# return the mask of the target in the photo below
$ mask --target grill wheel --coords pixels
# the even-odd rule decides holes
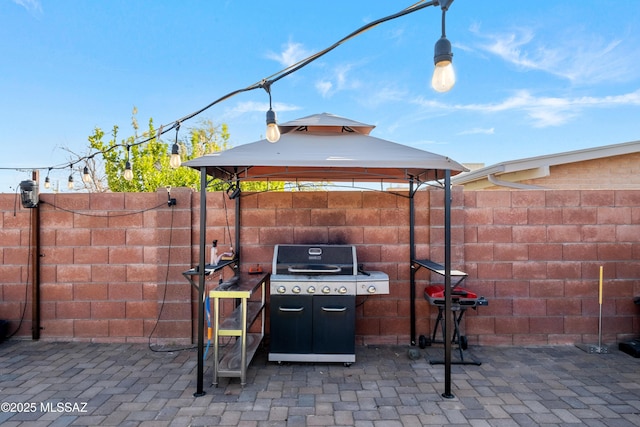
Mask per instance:
[[[466,350],[468,347],[468,341],[466,336],[460,336],[459,340],[460,346],[463,349],[461,350]]]
[[[423,349],[428,346],[431,346],[431,340],[430,338],[425,336],[426,335],[420,335],[419,338],[419,346],[422,350]]]

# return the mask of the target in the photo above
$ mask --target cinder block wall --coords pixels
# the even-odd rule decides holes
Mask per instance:
[[[452,266],[470,273],[463,285],[489,299],[489,306],[467,311],[464,332],[471,344],[514,345],[596,342],[598,317],[598,267],[604,267],[603,327],[605,339],[611,342],[640,334],[640,313],[632,298],[640,293],[639,239],[640,233],[640,192],[632,190],[558,190],[467,192],[454,188],[452,206]],[[117,342],[190,343],[195,338],[196,292],[180,273],[197,264],[199,235],[199,194],[187,189],[173,189],[171,196],[177,199],[176,207],[168,207],[166,190],[144,194],[41,194],[41,339]],[[358,297],[357,342],[409,344],[409,199],[405,196],[378,192],[336,191],[332,192],[244,193],[241,202],[241,256],[244,270],[256,264],[269,272],[275,243],[347,243],[357,245],[359,261],[368,269],[385,271],[391,278],[391,295]],[[10,320],[10,333],[20,326],[17,336],[31,337],[31,308],[30,227],[33,210],[19,208],[14,212],[14,195],[0,195],[0,318]],[[417,257],[443,262],[444,218],[442,190],[421,191],[415,196]],[[224,251],[234,239],[235,204],[221,192],[207,194],[207,243],[216,238]],[[418,334],[430,335],[437,312],[423,297],[423,288],[432,281],[442,281],[421,268],[417,273],[416,305]],[[216,277],[206,283],[215,286]]]
[[[598,318],[599,268],[603,266],[603,338],[610,343],[639,334],[640,309],[633,304],[633,296],[640,295],[640,192],[636,190],[613,190],[573,191],[569,190],[521,191],[485,191],[464,193],[464,264],[469,275],[467,286],[490,298],[490,304],[468,317],[467,330],[470,338],[479,343],[503,345],[597,343]]]
[[[143,342],[149,339],[191,343],[191,289],[180,273],[191,261],[191,209],[192,191],[178,188],[171,195],[179,200],[175,208],[168,208],[166,189],[156,193],[42,194],[39,209],[40,223],[40,262],[41,338],[56,340],[82,340],[98,342]],[[10,320],[10,333],[26,337],[32,337],[32,268],[30,243],[33,209],[13,209],[14,196],[0,195],[0,205],[2,209],[0,239],[4,242],[0,252],[0,286],[1,292],[0,317]]]

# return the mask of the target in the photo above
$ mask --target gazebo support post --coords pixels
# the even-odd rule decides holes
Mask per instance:
[[[454,396],[451,391],[451,357],[452,343],[450,337],[453,326],[452,311],[451,288],[451,170],[445,170],[444,193],[444,261],[445,269],[444,284],[445,298],[444,331],[443,335],[445,354],[445,390],[442,396],[446,398],[453,398]]]
[[[416,296],[415,281],[416,270],[414,264],[416,258],[415,241],[415,212],[414,197],[415,193],[414,186],[414,180],[412,176],[409,181],[409,216],[410,258],[409,262],[410,268],[410,342],[411,346],[416,346],[416,313],[415,300]]]
[[[40,281],[40,212],[38,203],[31,211],[31,261],[32,289],[32,340],[40,340],[41,320]],[[39,182],[39,171],[35,169],[32,173],[32,180],[37,183]]]
[[[235,246],[235,250],[236,266],[237,270],[236,273],[239,274],[240,264],[240,223],[241,201],[241,191],[235,199],[235,242],[233,242]],[[240,189],[240,181],[237,175],[237,170],[236,168],[235,182],[236,188]]]
[[[206,198],[207,176],[206,167],[200,167],[201,174],[200,185],[200,234],[199,251],[198,274],[198,311],[197,342],[197,387],[193,397],[199,397],[207,394],[203,389],[204,363],[204,307],[205,275],[206,229]]]

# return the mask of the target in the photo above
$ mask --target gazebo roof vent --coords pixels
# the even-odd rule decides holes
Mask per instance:
[[[366,124],[328,113],[320,113],[293,120],[279,125],[281,134],[292,132],[325,133],[359,133],[367,136],[376,125]]]

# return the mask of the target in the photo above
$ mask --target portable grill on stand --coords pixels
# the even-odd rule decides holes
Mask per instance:
[[[276,245],[274,250],[270,290],[270,340],[269,361],[282,362],[341,362],[348,366],[355,361],[355,303],[357,295],[387,294],[389,290],[389,280],[387,274],[377,271],[362,271],[358,266],[355,245]]]
[[[452,270],[450,273],[455,282],[451,284],[452,313],[454,330],[453,329],[452,343],[457,343],[460,360],[454,364],[465,364],[480,365],[481,362],[474,360],[465,360],[463,350],[466,350],[468,345],[466,336],[462,334],[461,325],[461,321],[467,309],[488,305],[488,301],[483,297],[470,290],[459,286],[468,277],[467,273],[457,270]],[[429,346],[433,343],[443,343],[445,335],[444,317],[445,307],[445,292],[444,285],[438,284],[426,286],[424,293],[424,298],[432,305],[438,307],[438,313],[431,338],[423,335],[419,336],[419,346],[422,348]],[[420,260],[415,262],[418,268],[423,267],[440,276],[444,276],[445,272],[444,266],[429,260]],[[441,328],[440,332],[443,339],[438,341],[436,337],[440,326]],[[432,360],[431,364],[439,364],[444,363],[444,361]]]

